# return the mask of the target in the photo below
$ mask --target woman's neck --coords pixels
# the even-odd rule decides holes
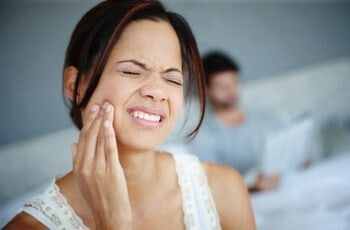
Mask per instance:
[[[158,167],[156,163],[156,158],[154,150],[144,151],[136,150],[132,150],[128,148],[123,148],[118,146],[119,156],[119,160],[123,169],[128,188],[129,195],[130,201],[132,206],[137,205],[141,202],[145,200],[154,190],[159,175],[158,172]]]

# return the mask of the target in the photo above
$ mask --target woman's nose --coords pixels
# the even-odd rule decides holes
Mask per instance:
[[[163,83],[162,85],[162,80],[159,75],[154,74],[153,73],[151,77],[150,75],[144,85],[140,88],[140,92],[141,96],[150,98],[151,99],[155,101],[163,101],[168,99],[168,95],[165,88],[166,88]]]

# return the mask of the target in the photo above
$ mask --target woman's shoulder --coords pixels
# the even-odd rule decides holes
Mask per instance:
[[[224,203],[231,202],[229,201],[234,201],[235,206],[244,200],[238,198],[250,197],[248,195],[247,189],[239,173],[233,168],[223,165],[213,163],[201,162],[204,171],[207,177],[209,187],[210,187],[213,194],[215,201],[216,196],[221,202],[221,197],[225,199]],[[224,194],[232,194],[232,196],[219,196]]]
[[[253,214],[248,191],[239,173],[234,169],[230,167],[218,164],[201,162],[204,171],[207,177],[209,187],[210,187],[220,218],[221,224],[224,229],[255,229]]]

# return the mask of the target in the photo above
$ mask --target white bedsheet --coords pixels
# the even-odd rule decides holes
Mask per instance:
[[[252,195],[252,203],[256,219],[258,230],[296,230],[301,230],[305,229],[310,230],[350,230],[350,152],[335,156],[331,159],[325,160],[314,165],[305,171],[291,174],[283,178],[282,187],[277,191],[264,193],[260,193]]]

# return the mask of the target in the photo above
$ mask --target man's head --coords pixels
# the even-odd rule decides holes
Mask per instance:
[[[230,58],[226,55],[220,52],[215,51],[211,52],[204,56],[202,60],[205,73],[207,87],[208,91],[208,95],[215,108],[231,108],[237,106],[238,102],[239,88],[239,81],[238,77],[239,71],[239,67],[234,60]]]

